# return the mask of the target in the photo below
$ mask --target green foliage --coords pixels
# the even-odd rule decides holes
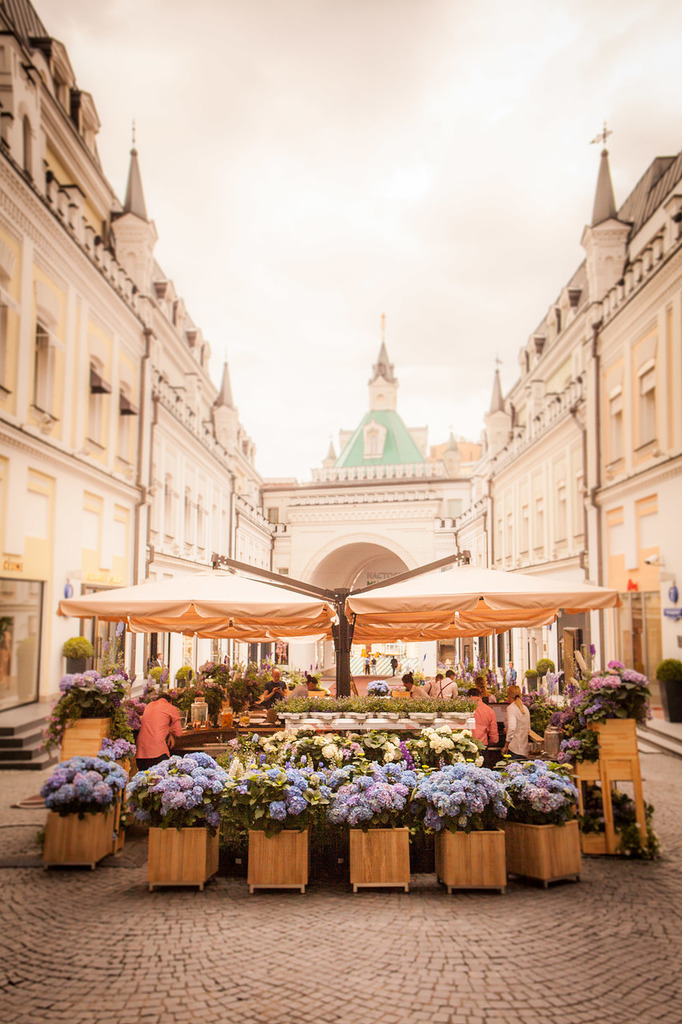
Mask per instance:
[[[151,677],[157,685],[160,682],[162,674],[164,670],[162,666],[155,666],[150,669],[148,673],[148,677]]]
[[[615,831],[619,834],[620,840],[617,853],[633,858],[650,860],[660,858],[661,846],[660,841],[653,827],[653,805],[645,803],[645,813],[647,833],[647,846],[642,845],[640,831],[636,818],[636,809],[634,801],[628,794],[614,788],[611,792],[611,799]],[[603,832],[605,827],[604,822],[602,792],[599,784],[585,786],[584,813],[579,816],[581,831],[586,834]]]
[[[538,676],[542,678],[549,672],[553,673],[556,671],[554,662],[548,658],[541,658],[536,664],[536,671]]]
[[[191,666],[184,665],[176,672],[175,679],[177,686],[187,686],[191,684],[194,679],[194,672]]]
[[[94,654],[94,649],[92,644],[86,637],[78,636],[66,640],[62,648],[62,653],[65,658],[72,659],[91,658]]]
[[[531,721],[531,729],[538,734],[542,735],[548,727],[551,717],[557,710],[556,704],[551,703],[544,697],[538,694],[533,694],[529,706],[529,710]]]
[[[539,672],[535,669],[527,669],[524,674],[525,678],[529,680],[537,680]]]
[[[339,715],[351,712],[362,712],[374,715],[397,714],[402,717],[410,713],[434,713],[438,715],[448,712],[472,713],[476,706],[476,699],[465,697],[442,699],[419,698],[411,699],[393,699],[386,697],[342,697],[336,698],[322,697],[290,698],[275,705],[275,710],[280,714],[286,713],[329,712]]]
[[[656,678],[661,682],[682,684],[682,661],[673,658],[661,661],[658,666],[656,672]]]

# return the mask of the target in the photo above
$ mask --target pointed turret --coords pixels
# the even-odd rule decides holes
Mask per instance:
[[[397,406],[397,394],[398,382],[394,372],[394,367],[389,360],[385,340],[386,316],[382,313],[382,339],[377,362],[373,365],[372,374],[369,385],[370,410],[395,410]]]
[[[608,151],[605,147],[601,153],[601,157],[591,223],[592,228],[610,219],[617,219],[617,211],[609,164]]]
[[[333,467],[336,461],[337,457],[334,446],[333,441],[330,439],[329,449],[326,457],[323,461],[323,468],[329,468]]]
[[[447,444],[441,457],[447,472],[450,477],[455,477],[459,475],[462,459],[458,443],[451,429]]]
[[[216,407],[225,407],[229,409],[235,409],[234,405],[228,364],[225,360],[223,371],[222,383],[220,391],[215,403]]]
[[[153,256],[154,248],[158,238],[155,226],[148,218],[136,148],[132,147],[125,201],[122,213],[112,214],[112,223],[115,242],[116,257],[144,296],[150,294],[154,261]]]
[[[148,219],[141,176],[138,159],[138,151],[133,147],[130,153],[130,161],[124,208],[124,213],[131,213],[143,220],[148,222]]]
[[[604,148],[601,155],[591,223],[585,227],[581,241],[586,253],[586,266],[589,289],[589,300],[593,303],[601,302],[610,289],[621,279],[627,256],[627,244],[631,225],[619,221],[609,166],[608,151]]]
[[[500,376],[499,371],[499,367],[496,367],[494,377],[493,387],[490,406],[489,413],[504,411],[504,404]]]

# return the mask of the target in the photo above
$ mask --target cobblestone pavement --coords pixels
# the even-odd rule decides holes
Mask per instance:
[[[36,857],[35,832],[45,819],[44,811],[10,809],[9,803],[37,792],[43,776],[31,773],[1,773],[0,787],[0,1024],[158,1024],[402,1024],[678,1024],[682,1018],[679,982],[681,939],[682,760],[661,754],[642,755],[645,797],[656,806],[655,825],[664,845],[663,858],[655,863],[604,858],[584,858],[582,882],[556,884],[547,890],[511,882],[506,894],[476,893],[446,895],[429,875],[414,876],[412,892],[365,890],[354,896],[342,885],[313,885],[306,894],[261,892],[249,897],[244,880],[218,876],[204,891],[172,889],[148,893],[141,856],[118,862],[118,871],[101,864],[96,870],[42,870]]]

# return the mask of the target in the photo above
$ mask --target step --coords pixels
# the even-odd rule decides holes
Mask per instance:
[[[43,741],[43,728],[36,731],[19,734],[0,736],[0,757],[3,750],[18,748],[28,747],[36,745],[41,745]]]
[[[10,709],[0,712],[0,737],[11,736],[33,731],[39,728],[43,728],[49,716],[51,709],[51,703],[40,702]]]
[[[9,760],[5,759],[0,751],[0,771],[6,770],[19,771],[39,771],[44,770],[58,763],[58,757],[55,752],[49,753],[41,752],[35,757],[30,760],[23,761]]]
[[[650,732],[646,732],[643,737],[644,741],[648,746],[656,748],[657,752],[665,752],[682,758],[682,746],[679,742],[667,738],[659,733],[653,734]]]

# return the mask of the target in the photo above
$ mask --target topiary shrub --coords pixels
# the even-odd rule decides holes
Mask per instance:
[[[678,683],[682,685],[682,661],[673,658],[661,661],[658,666],[656,672],[656,677],[660,682],[671,683]]]
[[[538,677],[538,671],[535,669],[527,669],[524,674],[525,678],[532,682],[536,681]]]
[[[541,658],[536,664],[536,671],[538,676],[542,678],[549,672],[553,673],[556,671],[554,662],[548,658]]]
[[[63,645],[62,653],[65,658],[72,659],[91,658],[94,654],[94,649],[92,643],[86,638],[82,636],[78,636],[67,639]]]
[[[194,678],[194,673],[191,667],[192,666],[184,665],[176,672],[175,681],[178,686],[185,687],[190,685]]]

